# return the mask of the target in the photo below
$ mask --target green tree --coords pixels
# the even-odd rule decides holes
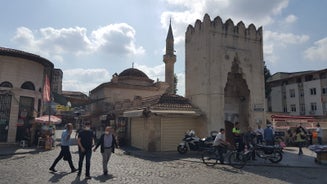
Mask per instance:
[[[266,63],[264,66],[264,72],[265,88],[265,97],[267,98],[269,97],[271,92],[271,88],[269,84],[268,85],[267,81],[271,76],[270,70],[267,68]]]
[[[174,74],[174,85],[173,94],[177,94],[178,89],[177,88],[178,79],[176,74]]]

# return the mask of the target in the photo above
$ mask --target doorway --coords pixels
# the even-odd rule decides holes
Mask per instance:
[[[230,123],[233,125],[238,121],[240,124],[241,133],[245,131],[249,125],[249,102],[250,92],[247,85],[246,81],[243,77],[242,70],[239,66],[239,62],[237,56],[234,59],[231,70],[228,74],[227,81],[226,85],[224,89],[224,104],[225,122],[230,122],[226,125],[230,127]],[[227,127],[226,128],[226,136],[227,134]]]

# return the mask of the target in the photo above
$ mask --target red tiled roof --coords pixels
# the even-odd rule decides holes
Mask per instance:
[[[142,100],[142,105],[143,107],[146,106],[150,107],[151,109],[162,110],[193,110],[198,111],[199,109],[193,105],[191,103],[187,98],[177,95],[171,94],[162,94],[164,95],[160,95],[144,98]]]

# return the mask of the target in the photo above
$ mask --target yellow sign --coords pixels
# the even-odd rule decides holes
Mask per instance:
[[[70,111],[71,109],[71,107],[62,105],[56,105],[56,111]]]

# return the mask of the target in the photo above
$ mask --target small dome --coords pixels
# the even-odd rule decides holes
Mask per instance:
[[[119,77],[134,77],[147,78],[148,80],[148,76],[143,72],[137,69],[133,68],[130,68],[125,70],[119,74]]]

